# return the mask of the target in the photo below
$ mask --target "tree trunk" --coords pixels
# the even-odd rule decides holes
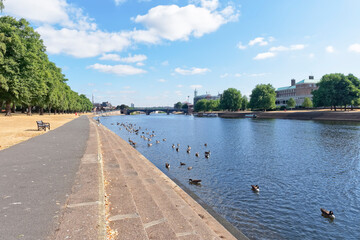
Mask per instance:
[[[6,103],[6,112],[5,116],[11,116],[11,101],[6,101],[5,105]]]
[[[15,103],[14,101],[12,107],[11,112],[14,113],[15,113],[16,107]]]
[[[51,113],[51,105],[48,106],[48,112],[50,116]]]
[[[32,115],[32,106],[28,106],[28,111],[27,115],[30,116]]]
[[[334,104],[334,111],[336,111],[336,106]]]
[[[353,111],[353,107],[355,106],[351,105],[351,111]]]
[[[344,111],[348,110],[347,109],[347,106],[345,104]]]
[[[42,107],[40,107],[40,115],[43,115],[44,113],[44,108]]]
[[[54,109],[54,115],[56,115],[57,111],[58,110]]]

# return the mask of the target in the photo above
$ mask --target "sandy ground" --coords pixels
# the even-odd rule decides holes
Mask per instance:
[[[27,116],[26,114],[17,113],[7,118],[4,114],[0,114],[0,150],[2,150],[9,147],[33,137],[46,133],[48,130],[46,132],[42,130],[38,132],[36,121],[40,121],[47,122],[51,124],[51,131],[78,117],[73,114],[69,114],[51,115],[45,114],[41,116],[36,113],[31,116]]]

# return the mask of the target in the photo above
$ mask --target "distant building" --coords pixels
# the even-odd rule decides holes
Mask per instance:
[[[312,101],[313,94],[312,96],[312,91],[317,89],[319,88],[315,85],[319,82],[319,80],[315,80],[313,76],[309,76],[309,79],[305,79],[300,81],[296,83],[295,79],[291,79],[291,86],[283,87],[278,88],[276,91],[276,102],[275,102],[277,106],[286,106],[287,102],[290,98],[294,99],[296,103],[296,106],[301,106],[303,103],[305,98],[307,97],[311,99]]]
[[[202,99],[211,100],[216,100],[220,99],[221,95],[221,94],[216,95],[218,96],[212,96],[211,94],[199,95],[198,97],[197,92],[197,91],[195,88],[194,95],[194,106],[197,102],[198,101]]]
[[[131,103],[131,108],[134,108],[135,107],[134,103]]]

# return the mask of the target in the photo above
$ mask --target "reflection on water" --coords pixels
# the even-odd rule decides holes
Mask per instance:
[[[205,202],[250,238],[255,239],[360,239],[360,181],[360,146],[359,142],[360,132],[360,124],[349,123],[303,121],[289,120],[230,119],[212,118],[196,118],[188,116],[162,115],[152,115],[150,116],[118,116],[102,118],[102,123],[124,139],[130,138],[138,143],[137,149],[168,176],[177,179],[195,193]],[[166,137],[167,141],[147,147],[147,142],[134,134],[130,134],[123,129],[119,131],[119,126],[110,124],[117,122],[131,122],[155,132],[153,143]],[[335,221],[331,222],[321,216],[320,207],[333,211],[336,216]],[[202,186],[187,185],[189,178],[202,180]],[[258,184],[261,190],[258,194],[251,191],[251,184]],[[180,143],[180,151],[176,152],[170,145]],[[211,158],[205,159],[204,152],[211,149]],[[165,162],[171,163],[171,168],[168,172],[165,168]],[[187,144],[192,147],[190,155],[186,153]],[[195,152],[200,152],[200,158],[195,157]],[[180,161],[185,162],[187,166],[180,166]],[[186,170],[191,165],[193,170]]]

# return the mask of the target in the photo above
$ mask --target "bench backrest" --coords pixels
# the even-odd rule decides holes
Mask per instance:
[[[36,121],[38,125],[39,124],[43,124],[43,123],[42,119],[41,121]]]

